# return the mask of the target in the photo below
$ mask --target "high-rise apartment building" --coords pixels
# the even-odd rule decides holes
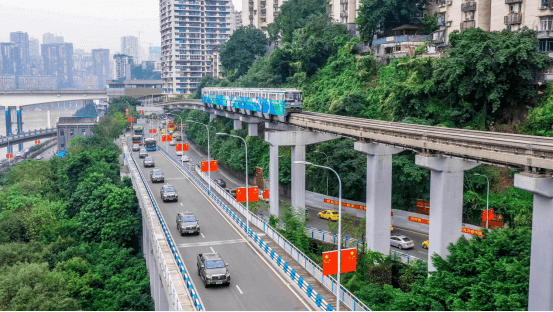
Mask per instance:
[[[280,6],[287,0],[242,0],[242,25],[247,26],[252,25],[266,33],[268,24],[272,23],[278,14]]]
[[[126,36],[121,38],[121,54],[132,56],[134,61],[138,63],[139,57],[139,45],[138,38],[134,36]]]
[[[43,35],[43,44],[46,44],[55,43],[55,35],[51,33],[46,33],[44,34]]]
[[[154,47],[149,47],[149,56],[148,60],[150,61],[159,62],[161,58],[161,47],[156,46]]]
[[[188,94],[196,92],[200,79],[211,72],[211,63],[207,56],[212,54],[214,48],[227,41],[230,35],[231,11],[231,0],[160,0],[161,39],[162,43],[162,71],[163,93],[168,95],[181,94]]]
[[[18,44],[10,42],[11,43],[0,43],[0,56],[1,61],[0,65],[0,72],[4,75],[15,75],[15,80],[16,82],[19,75],[23,75],[23,70],[21,57],[22,55],[21,50],[21,46]]]
[[[10,34],[10,41],[13,43],[20,45],[21,51],[21,61],[23,64],[24,70],[27,68],[24,68],[30,65],[29,40],[29,38],[27,33],[23,32],[13,32],[11,33]]]
[[[111,79],[110,60],[110,49],[92,49],[92,62],[93,62],[91,74],[98,77],[98,88],[105,89],[107,85],[106,81]]]
[[[327,12],[330,16],[333,21],[338,22],[344,24],[355,24],[355,21],[360,4],[360,0],[329,0],[327,8]]]
[[[29,53],[31,58],[38,56],[40,56],[40,48],[39,39],[37,38],[30,37],[29,40]]]
[[[73,71],[74,67],[73,54],[73,43],[50,43],[50,44],[41,44],[41,51],[44,67],[44,74],[47,76],[53,76],[57,77],[57,89],[63,89],[72,88],[73,82]]]
[[[54,39],[54,43],[64,43],[64,37],[62,36],[55,36]]]
[[[113,58],[114,58],[115,64],[115,78],[116,80],[121,79],[131,80],[131,74],[132,66],[134,63],[134,58],[131,56],[123,54],[115,54]]]

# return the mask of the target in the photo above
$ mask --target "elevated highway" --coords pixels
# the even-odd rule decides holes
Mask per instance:
[[[0,148],[7,147],[26,142],[57,136],[57,128],[48,128],[46,129],[40,129],[30,130],[26,132],[19,134],[14,134],[6,136],[0,136]]]
[[[107,90],[103,89],[104,90],[0,90],[0,106],[7,107],[13,106],[14,107],[20,107],[48,103],[90,100],[108,100]]]

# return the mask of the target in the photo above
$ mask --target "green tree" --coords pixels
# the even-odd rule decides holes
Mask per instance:
[[[437,13],[432,14],[428,14],[425,10],[423,18],[421,22],[421,30],[426,34],[431,34],[439,29],[440,27],[438,23],[438,17]]]
[[[319,13],[322,14],[326,14],[326,8],[329,0],[288,0],[281,5],[278,16],[275,19],[273,23],[269,24],[267,28],[271,42],[281,39],[284,42],[292,42],[293,38],[293,34],[296,29],[303,28],[306,24],[307,19],[310,15]]]
[[[233,81],[246,73],[257,57],[264,57],[267,51],[268,42],[264,33],[260,30],[253,27],[245,27],[235,31],[226,43],[222,46],[220,56],[222,65],[228,78]]]

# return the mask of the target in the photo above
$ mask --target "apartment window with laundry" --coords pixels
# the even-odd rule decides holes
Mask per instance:
[[[544,16],[546,17],[541,17],[541,31],[546,31],[553,30],[553,16]]]

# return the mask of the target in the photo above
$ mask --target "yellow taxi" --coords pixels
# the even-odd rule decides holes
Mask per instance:
[[[332,221],[338,221],[339,219],[339,213],[335,210],[324,210],[326,211],[319,212],[317,215],[318,218],[324,219]]]
[[[166,132],[165,128],[164,130],[163,128],[161,131],[162,134],[165,134]]]
[[[421,243],[423,244],[421,244],[423,249],[428,249],[429,247],[429,240],[425,240],[425,241]]]
[[[177,138],[180,134],[176,132],[174,132],[172,136],[174,137],[172,138]]]
[[[391,225],[390,230],[393,231],[394,231],[394,229],[393,225]]]

